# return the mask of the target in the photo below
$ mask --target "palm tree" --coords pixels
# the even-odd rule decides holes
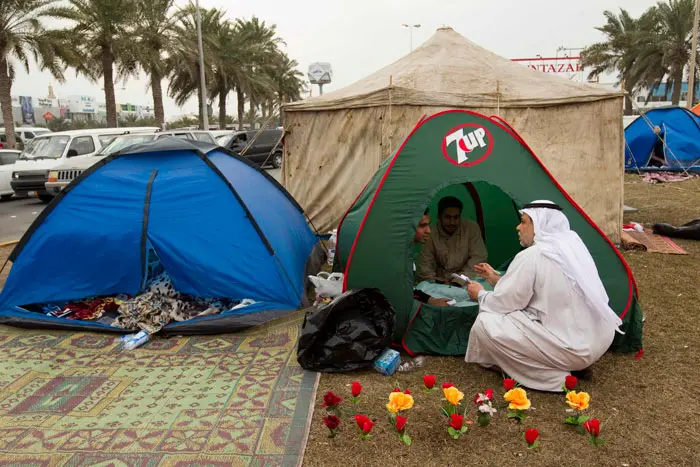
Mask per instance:
[[[46,13],[56,18],[68,20],[74,23],[72,27],[59,31],[63,39],[69,43],[75,52],[71,65],[81,74],[96,82],[102,77],[106,101],[107,125],[112,127],[117,125],[117,116],[114,83],[114,66],[117,65],[117,76],[124,79],[135,72],[135,68],[124,66],[130,40],[128,26],[134,22],[136,9],[134,0],[67,0],[68,5],[50,8]]]
[[[581,54],[582,62],[585,67],[593,67],[588,79],[594,79],[605,73],[618,72],[618,84],[624,80],[625,88],[632,92],[638,88],[638,72],[635,66],[638,56],[639,39],[648,36],[655,25],[656,20],[655,15],[651,9],[640,18],[636,19],[630,16],[626,10],[621,9],[619,16],[610,11],[605,11],[604,15],[607,21],[605,25],[595,28],[605,35],[606,40],[592,45],[584,49]],[[625,114],[631,114],[633,110],[629,93],[626,97]]]
[[[172,52],[167,61],[166,66],[170,76],[169,95],[174,98],[178,106],[182,106],[196,93],[198,98],[199,108],[199,125],[202,129],[204,125],[201,109],[203,100],[207,97],[201,95],[199,59],[196,20],[197,15],[196,6],[190,1],[189,5],[181,10],[176,28],[176,37]],[[212,31],[217,31],[224,17],[223,11],[216,9],[201,9],[201,25],[204,56],[205,80],[210,81],[212,73],[212,62],[214,43],[212,36]]]
[[[238,119],[241,124],[244,120],[244,108],[247,96],[250,101],[250,106],[254,108],[274,92],[272,80],[270,78],[269,68],[278,52],[278,47],[283,41],[276,36],[276,25],[267,26],[264,21],[260,21],[257,17],[253,17],[249,20],[237,20],[236,25],[243,42],[247,45],[246,63],[244,67],[244,72],[238,77],[233,82],[237,97],[238,113]]]
[[[65,68],[64,52],[45,29],[41,20],[48,15],[48,11],[55,0],[15,0],[2,3],[0,10],[0,101],[8,147],[14,147],[16,143],[12,111],[11,96],[12,85],[15,78],[15,66],[17,61],[29,74],[29,56],[32,54],[40,69],[49,71],[60,82],[64,81],[63,72]]]
[[[180,18],[180,12],[173,13],[174,0],[137,0],[137,16],[133,36],[135,40],[130,49],[134,59],[149,77],[149,83],[153,96],[155,118],[158,126],[162,128],[165,121],[163,102],[162,79],[167,75],[166,65],[166,57],[172,53],[176,38],[175,33],[177,24]]]
[[[230,91],[234,89],[234,84],[245,79],[247,61],[249,60],[249,45],[244,39],[237,24],[233,24],[227,20],[221,22],[215,32],[215,50],[213,71],[209,94],[210,99],[218,98],[219,104],[219,129],[225,129],[226,121],[226,99]]]
[[[277,101],[280,107],[286,102],[293,102],[301,99],[301,95],[306,91],[306,85],[303,73],[297,69],[299,63],[295,60],[291,59],[284,53],[280,51],[272,68],[272,75]]]
[[[695,0],[668,0],[668,3],[660,2],[646,13],[656,19],[657,26],[644,36],[637,47],[639,55],[635,66],[639,81],[653,89],[659,86],[666,77],[666,91],[673,89],[671,100],[673,105],[678,105],[681,94],[681,89],[686,67],[690,60]]]
[[[673,88],[672,101],[673,105],[678,105],[681,95],[681,89],[686,67],[690,58],[695,0],[667,0],[649,8],[638,19],[634,19],[623,9],[618,17],[613,13],[606,11],[607,24],[597,29],[605,34],[606,41],[588,47],[582,53],[584,66],[592,66],[593,70],[588,77],[596,77],[605,72],[618,71],[618,79],[624,80],[628,90],[635,91],[643,87],[655,89],[666,79],[666,92]],[[627,100],[627,110],[632,111],[631,102]]]

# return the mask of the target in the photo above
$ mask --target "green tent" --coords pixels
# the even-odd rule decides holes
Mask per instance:
[[[464,215],[479,223],[489,254],[489,263],[496,268],[504,268],[520,248],[515,228],[519,221],[518,207],[537,199],[549,199],[562,206],[572,228],[580,235],[592,254],[610,299],[610,305],[622,319],[624,335],[617,334],[611,349],[622,352],[636,351],[642,347],[642,315],[637,299],[636,284],[628,265],[613,244],[562,188],[522,139],[502,120],[462,110],[449,110],[421,120],[393,155],[384,162],[347,212],[339,227],[336,251],[336,268],[345,272],[344,289],[375,287],[381,290],[395,307],[397,313],[394,341],[411,354],[464,355],[470,331],[479,307],[433,307],[414,300],[412,294],[414,279],[413,264],[417,254],[412,242],[416,225],[426,207],[431,206],[431,218],[435,218],[437,201],[444,195],[458,196],[465,203]]]

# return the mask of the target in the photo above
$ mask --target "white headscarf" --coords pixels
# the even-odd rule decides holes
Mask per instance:
[[[530,207],[519,211],[527,214],[533,221],[535,234],[534,240],[544,255],[554,261],[561,269],[572,284],[577,292],[581,294],[591,310],[618,332],[623,334],[619,327],[623,322],[609,306],[609,299],[599,276],[595,263],[586,246],[577,233],[570,229],[570,225],[568,220],[561,210],[544,207]],[[544,200],[537,200],[530,204],[547,204],[557,206],[552,201]]]

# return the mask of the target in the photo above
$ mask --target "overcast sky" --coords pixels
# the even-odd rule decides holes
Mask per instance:
[[[249,18],[254,15],[269,24],[277,24],[278,35],[286,42],[286,52],[300,63],[300,70],[306,75],[309,64],[318,61],[330,62],[334,71],[333,83],[325,86],[323,91],[330,91],[347,85],[398,59],[410,51],[409,30],[401,27],[402,23],[421,24],[421,28],[413,29],[413,48],[424,42],[441,26],[450,26],[465,37],[498,54],[508,58],[555,55],[558,47],[580,48],[600,40],[602,35],[593,28],[603,24],[603,11],[624,8],[635,16],[656,2],[652,0],[459,0],[361,0],[345,1],[279,0],[199,0],[203,8],[219,7],[225,9],[229,18]],[[21,70],[13,87],[12,94],[46,97],[50,83],[59,98],[73,94],[94,95],[100,103],[105,101],[102,86],[77,77],[71,69],[66,73],[67,83],[57,84],[51,76],[32,67],[31,77]],[[131,79],[122,90],[121,83],[116,90],[117,102],[152,106],[152,97],[145,80]],[[165,102],[166,118],[197,111],[196,99],[192,99],[181,109],[167,96]],[[230,96],[229,103],[232,107],[235,102]],[[180,0],[176,4],[183,5],[188,2]]]

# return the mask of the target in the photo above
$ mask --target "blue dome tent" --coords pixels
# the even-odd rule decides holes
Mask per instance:
[[[195,297],[210,297],[236,300],[251,299],[257,302],[241,309],[169,324],[162,329],[167,334],[232,332],[276,318],[306,305],[307,275],[317,273],[325,256],[316,236],[309,227],[301,207],[276,180],[243,159],[213,145],[164,137],[155,142],[130,147],[95,164],[70,185],[42,212],[23,237],[10,256],[13,266],[0,297],[0,323],[30,327],[86,328],[125,332],[107,324],[58,318],[26,309],[31,304],[65,302],[94,296],[137,295],[145,286],[150,252],[154,251],[178,292]]]
[[[700,171],[700,118],[692,112],[684,108],[676,107],[666,107],[650,110],[629,124],[625,130],[625,170],[630,171]]]

